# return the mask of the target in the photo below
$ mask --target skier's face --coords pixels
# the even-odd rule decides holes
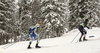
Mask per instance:
[[[39,26],[40,25],[43,23],[39,22]]]
[[[88,24],[88,21],[87,22]]]

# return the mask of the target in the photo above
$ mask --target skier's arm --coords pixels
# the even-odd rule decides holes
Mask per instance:
[[[86,23],[85,26],[86,27],[89,29],[89,28]]]
[[[35,35],[39,37],[39,36],[36,32],[36,31],[39,26],[38,22],[35,27],[34,34],[35,32]]]
[[[39,37],[40,36],[36,33],[37,27],[36,27],[34,31],[35,35]]]
[[[88,26],[86,27],[89,29],[90,29]]]

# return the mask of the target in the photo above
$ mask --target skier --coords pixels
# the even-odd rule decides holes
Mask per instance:
[[[79,26],[79,28],[78,28],[81,33],[81,37],[80,37],[79,41],[82,41],[81,38],[82,40],[82,36],[83,37],[83,41],[88,41],[87,40],[86,37],[87,31],[83,28],[86,27],[89,29],[89,27],[87,25],[89,20],[87,19],[86,18],[84,23],[83,21]],[[83,36],[84,35],[84,38]]]
[[[31,27],[30,26],[29,32],[30,38],[31,36],[31,41],[29,42],[28,49],[31,49],[31,47],[30,47],[32,43],[32,41],[35,39],[33,38],[37,38],[37,42],[35,47],[37,48],[41,48],[42,47],[38,46],[40,38],[38,34],[35,32],[40,25],[42,24],[41,21],[39,22]]]

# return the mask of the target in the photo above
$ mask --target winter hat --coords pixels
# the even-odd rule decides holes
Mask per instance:
[[[85,19],[85,22],[90,21],[87,19]]]

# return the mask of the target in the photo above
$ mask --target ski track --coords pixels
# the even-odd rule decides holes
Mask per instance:
[[[39,45],[43,47],[44,48],[40,48],[36,49],[35,46],[36,41],[33,41],[31,45],[33,48],[31,49],[27,49],[27,47],[29,43],[29,41],[24,41],[18,42],[13,45],[5,50],[1,49],[1,47],[5,46],[4,45],[0,45],[0,49],[0,53],[100,53],[100,39],[98,40],[94,40],[81,42],[77,42],[77,41],[79,38],[81,34],[79,33],[78,29],[75,29],[71,31],[70,32],[65,34],[61,37],[47,39],[43,39],[41,40]],[[88,32],[86,38],[89,39],[96,39],[100,38],[100,28],[92,28],[94,29],[90,29],[86,32]],[[78,34],[78,35],[72,43],[71,42],[73,39],[77,34]],[[90,38],[89,37],[89,36],[95,36]]]

